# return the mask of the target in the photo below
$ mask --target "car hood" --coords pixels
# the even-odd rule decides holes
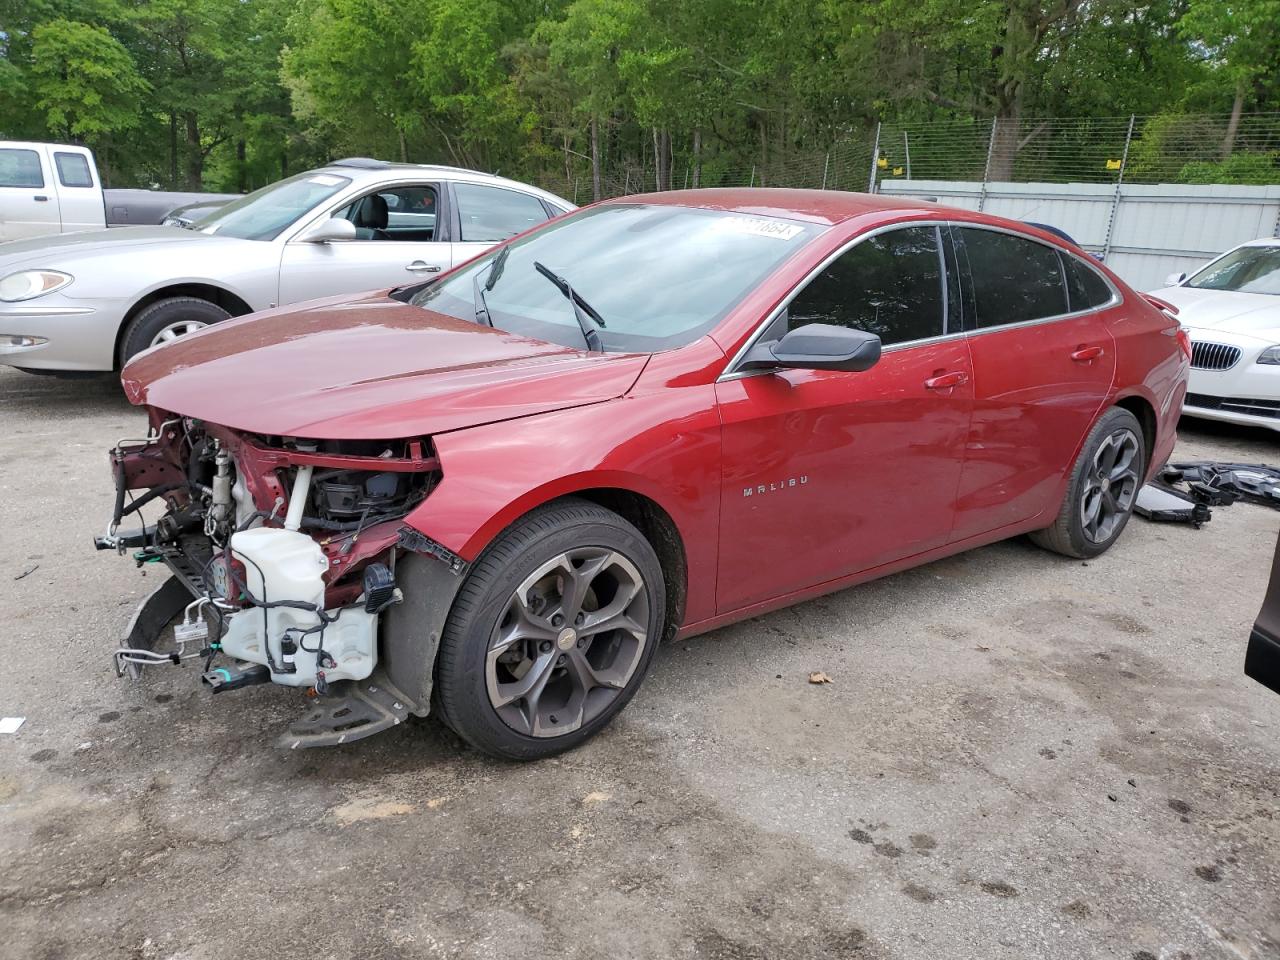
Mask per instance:
[[[1181,286],[1162,289],[1152,293],[1178,308],[1178,320],[1188,327],[1202,329],[1219,329],[1229,332],[1269,339],[1271,334],[1280,332],[1280,296],[1213,290]]]
[[[167,248],[213,244],[237,244],[254,242],[188,231],[178,227],[133,226],[69,233],[9,241],[0,245],[0,270],[23,265],[37,267],[56,268],[89,258],[126,252],[133,254],[145,248],[163,244]],[[203,245],[201,255],[212,248]]]
[[[121,374],[130,401],[252,433],[320,439],[389,439],[432,434],[612,399],[622,395],[635,383],[649,355],[589,353],[452,318],[376,294],[354,300],[342,297],[261,313],[217,325],[137,356]]]

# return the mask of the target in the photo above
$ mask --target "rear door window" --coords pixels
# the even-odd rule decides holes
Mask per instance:
[[[13,148],[2,148],[0,152],[0,187],[33,188],[42,188],[45,184],[39,153],[33,150]]]
[[[1097,271],[1068,254],[1060,253],[1060,258],[1064,266],[1068,286],[1070,310],[1076,312],[1101,307],[1112,300],[1113,294],[1110,286]]]
[[[513,190],[469,183],[455,183],[454,188],[460,219],[460,240],[464,242],[501,242],[549,219],[541,201],[536,197]]]
[[[1046,244],[1007,233],[970,227],[962,227],[957,230],[969,267],[977,328],[982,329],[1037,320],[1067,314],[1070,310],[1065,276],[1057,251]]]
[[[93,187],[93,181],[87,158],[83,155],[77,153],[55,152],[54,156],[59,180],[62,186],[78,188]]]
[[[794,298],[788,308],[788,330],[812,323],[822,323],[854,328],[878,335],[885,346],[936,337],[947,332],[947,303],[938,228],[930,226],[896,229],[870,237],[852,247],[827,266]]]

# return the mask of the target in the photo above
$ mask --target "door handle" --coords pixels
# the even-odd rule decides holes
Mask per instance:
[[[414,273],[431,273],[440,272],[441,266],[434,264],[428,264],[424,261],[420,260],[416,260],[405,266],[405,270]]]
[[[957,371],[943,374],[929,378],[923,383],[927,389],[936,390],[950,389],[968,382],[968,377],[966,373]]]
[[[34,202],[47,202],[49,198],[47,195],[34,195]]]
[[[1081,347],[1071,353],[1071,359],[1076,362],[1087,363],[1104,355],[1104,348],[1100,346],[1089,346],[1087,347]]]

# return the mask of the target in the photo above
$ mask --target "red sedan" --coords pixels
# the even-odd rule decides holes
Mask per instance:
[[[1176,321],[1078,248],[1034,227],[972,212],[886,197],[799,190],[701,190],[620,199],[565,215],[425,284],[234,319],[138,356],[122,373],[129,399],[149,408],[152,436],[112,451],[118,491],[110,532],[99,544],[167,563],[176,576],[140,610],[118,664],[129,669],[170,656],[156,647],[159,626],[186,605],[185,642],[197,636],[215,692],[266,680],[319,694],[281,741],[291,747],[344,743],[432,711],[477,748],[509,758],[541,758],[595,735],[636,694],[659,641],[692,634],[1020,533],[1068,557],[1096,557],[1120,537],[1140,487],[1172,451],[1191,350]],[[145,500],[164,513],[135,531],[120,525]]]

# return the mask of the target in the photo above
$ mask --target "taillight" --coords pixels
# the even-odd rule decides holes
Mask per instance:
[[[1176,338],[1178,343],[1188,360],[1192,359],[1192,345],[1188,334],[1185,328],[1179,327],[1177,331]]]

